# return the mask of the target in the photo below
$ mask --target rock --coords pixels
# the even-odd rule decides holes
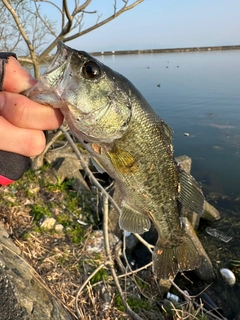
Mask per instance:
[[[180,219],[182,224],[185,231],[191,239],[198,253],[202,258],[200,266],[194,270],[194,271],[201,280],[208,282],[212,281],[215,279],[215,275],[212,266],[212,264],[206,252],[196,234],[191,224],[185,217],[181,217]]]
[[[204,201],[204,211],[202,217],[204,219],[208,221],[212,221],[219,220],[220,218],[220,214],[218,210],[206,201]]]
[[[139,241],[134,234],[130,234],[130,235],[126,237],[126,252],[127,254],[131,254],[133,253],[137,246]]]
[[[185,155],[181,155],[183,156],[176,157],[175,159],[182,167],[187,173],[190,173],[191,170],[192,160],[189,156]]]
[[[70,315],[50,292],[50,290],[46,288],[46,284],[42,285],[40,277],[24,259],[21,255],[21,250],[8,238],[8,234],[0,222],[0,297],[0,310],[1,320],[73,320]]]
[[[79,170],[83,168],[82,167],[79,160],[78,159],[70,158],[58,158],[57,164],[55,165],[56,175],[58,178],[59,182],[63,182],[66,179],[70,179],[74,178],[75,179],[73,185],[74,189],[80,192],[89,192],[89,188],[85,180]]]
[[[55,219],[51,217],[45,217],[45,218],[41,224],[41,228],[46,230],[50,230],[54,229],[56,223],[56,219]]]
[[[185,207],[182,208],[182,215],[188,219],[192,225],[194,229],[197,229],[199,225],[200,219],[200,218],[204,219],[208,221],[214,221],[220,219],[220,214],[218,210],[211,205],[205,200],[204,203],[204,210],[202,215],[200,215]],[[192,161],[191,158],[186,155],[184,155],[177,157],[176,160],[182,167],[186,172],[190,174],[191,170]]]
[[[64,228],[65,227],[61,224],[56,224],[54,228],[56,232],[60,233],[63,232]]]
[[[86,247],[86,251],[89,253],[102,253],[104,256],[105,252],[104,240],[103,231],[101,230],[96,230],[94,231],[93,231],[88,241],[88,245]],[[118,242],[120,241],[118,237],[111,233],[108,234],[109,240],[110,249],[113,249]]]
[[[194,212],[190,209],[186,207],[182,207],[182,211],[181,215],[184,217],[186,217],[191,224],[195,230],[197,230],[199,226],[200,218],[202,217],[201,215]]]
[[[184,206],[183,206],[181,210],[182,212],[182,216],[187,217],[188,221],[191,223],[195,230],[196,229],[199,227],[200,215],[194,212],[188,208]],[[186,172],[190,174],[192,162],[192,160],[189,156],[185,155],[181,155],[183,156],[176,157],[176,160]]]
[[[228,285],[233,286],[236,282],[236,278],[233,272],[230,270],[226,268],[222,268],[221,267],[220,272],[223,278]]]

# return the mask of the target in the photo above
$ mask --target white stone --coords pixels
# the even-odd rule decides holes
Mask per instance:
[[[55,227],[55,231],[58,232],[63,232],[64,226],[61,224],[56,224]]]
[[[221,270],[220,268],[220,272],[224,280],[231,286],[233,286],[236,282],[236,278],[233,272],[230,270],[226,268],[222,268]]]
[[[41,228],[44,229],[49,230],[53,229],[56,223],[56,219],[55,219],[51,217],[46,217],[42,224],[41,223]]]

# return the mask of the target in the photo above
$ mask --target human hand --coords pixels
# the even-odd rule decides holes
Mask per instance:
[[[9,151],[30,157],[38,155],[44,150],[46,142],[43,130],[52,130],[58,128],[61,124],[63,120],[63,117],[59,110],[54,108],[39,104],[18,93],[31,88],[37,81],[28,74],[14,57],[9,57],[8,62],[6,65],[6,71],[3,84],[4,91],[0,92],[0,150]]]

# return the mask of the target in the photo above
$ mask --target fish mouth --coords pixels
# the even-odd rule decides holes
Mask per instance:
[[[54,89],[57,93],[57,94],[61,96],[62,92],[63,92],[72,76],[73,70],[72,72],[71,65],[71,60],[73,53],[74,53],[72,49],[68,47],[61,42],[59,41],[57,45],[57,52],[56,52],[52,61],[46,70],[41,77],[41,81],[46,85]]]
[[[59,68],[59,67],[68,63],[70,63],[71,58],[72,54],[72,50],[63,43],[64,42],[59,41],[57,45],[57,50],[52,61],[48,67],[44,74],[47,74],[53,72]]]

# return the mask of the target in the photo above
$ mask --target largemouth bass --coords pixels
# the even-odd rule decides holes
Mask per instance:
[[[152,221],[158,232],[158,238],[153,255],[153,268],[157,277],[163,279],[174,278],[178,271],[191,270],[197,267],[200,262],[200,258],[192,241],[187,235],[179,220],[180,211],[179,203],[189,207],[198,213],[202,212],[204,199],[203,195],[196,181],[179,166],[174,159],[172,141],[172,130],[162,119],[158,117],[149,104],[137,89],[123,76],[112,70],[84,51],[77,51],[59,42],[57,52],[51,64],[41,78],[41,82],[35,85],[28,93],[29,98],[42,103],[49,104],[54,107],[60,108],[71,130],[85,148],[91,155],[98,167],[105,171],[113,178],[120,189],[123,197],[119,222],[121,228],[127,231],[141,234],[149,230]]]

